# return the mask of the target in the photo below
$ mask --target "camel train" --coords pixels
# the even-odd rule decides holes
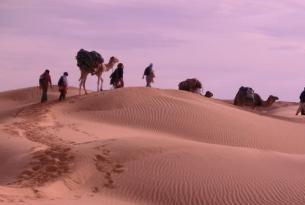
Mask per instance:
[[[86,81],[89,74],[97,76],[97,91],[103,91],[103,81],[102,74],[114,68],[114,67],[119,61],[119,59],[113,56],[109,59],[108,63],[104,63],[104,59],[98,52],[94,51],[87,51],[81,48],[77,53],[76,57],[77,65],[81,71],[81,75],[79,79],[79,95],[81,95],[82,88],[87,95],[86,85]],[[239,106],[250,106],[254,108],[257,107],[270,107],[275,101],[279,99],[278,97],[271,95],[265,102],[252,88],[243,86],[239,88],[239,89],[234,99],[234,105]],[[178,89],[195,93],[201,94],[202,90],[202,83],[198,79],[194,78],[190,78],[183,81],[178,84]],[[207,90],[204,96],[209,98],[213,97],[213,93]]]

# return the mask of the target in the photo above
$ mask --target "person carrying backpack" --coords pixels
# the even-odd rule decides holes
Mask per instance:
[[[117,66],[117,67],[114,71],[110,76],[111,80],[110,79],[110,83],[116,90],[116,88],[120,88],[124,87],[124,82],[123,77],[124,71],[123,73],[124,65],[121,63],[120,62]]]
[[[144,73],[142,78],[144,79],[145,75],[146,77],[146,87],[151,87],[151,83],[155,82],[154,81],[155,75],[153,68],[153,64],[152,63],[147,67],[145,68]]]
[[[298,109],[296,113],[297,116],[300,112],[302,114],[300,115],[305,115],[305,87],[301,94],[299,98],[300,98],[300,101]]]
[[[59,99],[59,101],[65,100],[66,95],[67,93],[68,85],[67,76],[68,78],[68,73],[66,72],[64,72],[62,76],[60,78],[58,82],[58,86],[60,94]]]
[[[42,88],[42,92],[41,103],[42,103],[46,102],[48,99],[47,95],[49,84],[52,89],[52,84],[50,74],[49,75],[50,71],[49,70],[45,70],[43,74],[40,75],[39,80],[39,85],[41,90]]]

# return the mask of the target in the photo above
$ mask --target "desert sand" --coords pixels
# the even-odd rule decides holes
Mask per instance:
[[[254,110],[236,107],[226,101],[211,99],[183,91],[146,88],[126,88],[79,96],[76,89],[69,89],[68,99],[64,102],[56,102],[58,94],[55,87],[50,93],[48,104],[39,104],[40,93],[38,88],[27,88],[0,93],[0,154],[1,164],[0,173],[0,204],[45,204],[49,205],[62,204],[117,204],[121,205],[138,204],[182,205],[223,204],[258,205],[305,204],[305,135],[304,118],[294,115],[298,105],[291,102],[277,102],[269,109],[260,109]]]

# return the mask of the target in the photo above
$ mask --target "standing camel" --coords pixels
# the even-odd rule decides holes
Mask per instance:
[[[103,83],[102,74],[104,72],[106,72],[113,68],[119,61],[116,57],[112,56],[107,64],[104,64],[104,61],[100,54],[94,51],[90,52],[86,51],[82,48],[77,54],[76,58],[78,62],[78,64],[77,64],[80,69],[81,73],[81,75],[79,79],[80,82],[79,87],[79,95],[81,95],[81,88],[83,87],[85,94],[87,94],[86,87],[87,86],[85,86],[88,74],[90,73],[97,76],[97,91],[102,90]]]

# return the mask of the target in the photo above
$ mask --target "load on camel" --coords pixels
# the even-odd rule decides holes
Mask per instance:
[[[104,60],[102,56],[97,52],[96,51],[92,51],[90,52],[83,49],[80,49],[77,54],[76,58],[77,62],[77,66],[80,68],[81,74],[80,78],[79,79],[80,82],[79,87],[79,95],[81,95],[81,88],[83,87],[85,94],[87,94],[86,87],[85,85],[88,74],[90,73],[97,76],[97,91],[102,91],[103,89],[103,82],[102,73],[108,71],[114,67],[116,63],[120,62],[119,61],[116,57],[112,56],[107,64],[104,64]]]
[[[270,107],[275,101],[279,99],[278,97],[272,95],[271,94],[265,102],[257,93],[255,93],[253,89],[249,87],[245,87],[243,86],[241,87],[240,87],[238,92],[235,97],[234,101],[234,105],[241,106],[261,107]]]
[[[195,78],[191,78],[193,79],[186,79],[186,80],[179,83],[178,86],[179,90],[182,90],[191,92],[201,94],[202,89],[202,85],[200,81]],[[210,98],[213,96],[213,93],[209,91],[207,91],[204,96]]]

